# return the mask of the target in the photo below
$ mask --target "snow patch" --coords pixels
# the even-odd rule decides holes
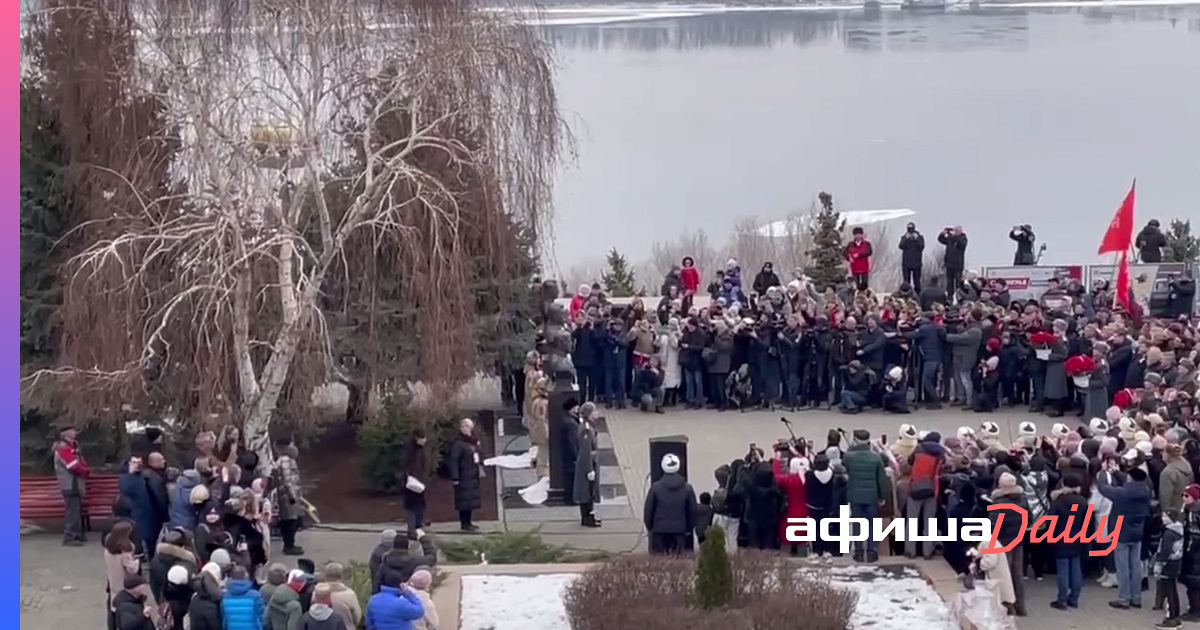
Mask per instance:
[[[460,630],[570,630],[562,599],[564,589],[578,576],[574,574],[548,574],[529,577],[489,575],[468,575],[462,577]],[[852,566],[823,569],[834,585],[854,590],[858,595],[858,605],[850,620],[853,630],[911,630],[914,620],[920,620],[923,630],[960,630],[946,605],[922,576],[913,569],[901,567]]]

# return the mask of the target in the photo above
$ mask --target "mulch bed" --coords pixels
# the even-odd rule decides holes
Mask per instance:
[[[299,461],[307,500],[317,507],[321,520],[327,523],[346,523],[365,524],[402,522],[406,519],[400,492],[380,493],[372,490],[362,479],[355,433],[352,427],[340,426],[332,429],[302,453]],[[458,513],[454,506],[452,484],[448,479],[436,478],[426,487],[427,503],[426,519],[434,523],[458,522]],[[482,480],[482,507],[473,514],[476,522],[498,520],[498,504],[493,470],[488,470],[489,477]],[[493,432],[490,427],[481,436],[481,452],[489,454],[494,453]]]

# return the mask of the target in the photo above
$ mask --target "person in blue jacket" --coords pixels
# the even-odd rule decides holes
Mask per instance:
[[[1118,609],[1141,608],[1141,586],[1142,578],[1141,547],[1143,539],[1143,532],[1153,496],[1146,471],[1136,466],[1129,469],[1127,473],[1113,472],[1114,482],[1110,484],[1106,475],[1096,475],[1096,489],[1113,504],[1108,518],[1111,527],[1115,527],[1116,519],[1122,517],[1118,540],[1114,552],[1118,581],[1118,598],[1110,603],[1111,607]],[[1115,464],[1112,459],[1104,463],[1111,471]]]
[[[149,560],[152,557],[161,528],[150,492],[143,475],[143,460],[135,456],[123,462],[120,467],[118,486],[120,496],[124,503],[128,505],[135,528],[138,540],[142,541],[144,552]]]
[[[246,569],[238,564],[230,569],[225,593],[221,601],[221,608],[224,625],[224,630],[263,630],[263,615],[265,606],[261,594],[255,589]]]
[[[365,616],[366,630],[412,630],[413,622],[422,619],[424,615],[424,608],[416,593],[409,587],[402,583],[384,584],[379,592],[369,599]],[[241,630],[239,629],[227,628],[226,630]]]
[[[191,532],[195,531],[197,525],[198,511],[192,503],[192,492],[195,488],[203,483],[199,472],[193,469],[184,471],[170,490],[169,501],[169,521],[172,528],[179,528]]]

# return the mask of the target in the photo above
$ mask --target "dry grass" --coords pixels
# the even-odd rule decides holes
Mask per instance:
[[[673,630],[680,627],[698,630],[846,630],[857,602],[857,594],[833,586],[825,579],[801,572],[788,560],[770,554],[740,553],[732,559],[735,594],[731,607],[722,610],[700,611],[691,606],[694,575],[694,560],[687,558],[669,558],[645,556],[622,556],[583,574],[567,588],[563,601],[573,630]]]

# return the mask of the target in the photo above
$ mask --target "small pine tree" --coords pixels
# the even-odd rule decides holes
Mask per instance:
[[[835,288],[845,281],[847,269],[843,253],[842,232],[844,225],[839,213],[834,210],[832,195],[823,191],[818,197],[821,207],[810,223],[808,229],[812,238],[812,244],[807,254],[811,262],[804,272],[811,279],[818,291],[823,291],[831,287]]]
[[[733,580],[731,563],[726,550],[726,539],[724,530],[717,527],[710,527],[706,532],[704,541],[701,545],[696,566],[695,587],[695,606],[705,610],[720,608],[728,605],[733,597]]]
[[[1166,235],[1167,239],[1167,245],[1163,251],[1163,262],[1180,262],[1196,264],[1200,262],[1200,239],[1191,233],[1191,222],[1176,219],[1171,221],[1170,230]]]
[[[602,272],[602,282],[606,289],[607,294],[611,297],[632,297],[635,291],[636,283],[634,272],[629,266],[625,256],[619,253],[615,247],[607,255],[608,272]]]

